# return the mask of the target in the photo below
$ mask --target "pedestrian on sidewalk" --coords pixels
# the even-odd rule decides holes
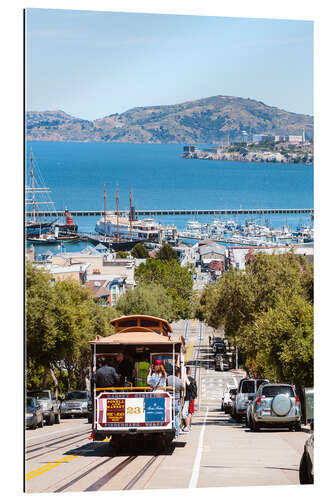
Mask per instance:
[[[175,375],[169,375],[167,378],[167,387],[173,387],[174,389],[175,421],[176,434],[175,437],[177,438],[179,434],[179,421],[181,409],[181,401],[182,393],[185,389],[185,386],[181,379],[181,371],[180,367],[176,367],[175,371]]]
[[[197,388],[195,379],[190,375],[191,371],[189,365],[186,369],[186,374],[185,387],[186,385],[185,400],[183,410],[183,417],[185,421],[185,426],[183,430],[184,434],[190,432],[192,416],[194,412],[194,401],[197,396]],[[192,410],[190,412],[190,405]]]

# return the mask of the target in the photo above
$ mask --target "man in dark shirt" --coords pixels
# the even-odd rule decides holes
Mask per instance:
[[[124,386],[125,382],[125,381],[130,382],[134,381],[133,380],[133,366],[129,360],[125,358],[123,353],[118,353],[116,358],[117,360],[117,372],[120,376],[120,386]]]
[[[102,365],[93,375],[93,380],[96,384],[96,388],[105,387],[114,387],[119,380],[119,376],[115,369],[107,364],[106,358],[100,358],[99,361]]]
[[[185,386],[181,379],[181,371],[180,367],[176,367],[175,372],[175,376],[171,375],[167,377],[167,387],[174,387],[174,392],[175,418],[175,422],[176,438],[178,437],[179,431],[179,420],[181,408],[181,401],[182,393],[185,388]]]

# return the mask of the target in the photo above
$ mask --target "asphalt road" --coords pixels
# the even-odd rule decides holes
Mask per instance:
[[[98,491],[134,489],[157,489],[262,485],[275,485],[298,484],[298,470],[304,443],[307,437],[307,433],[284,430],[262,430],[257,433],[250,432],[244,424],[238,424],[220,410],[222,390],[227,383],[234,383],[244,376],[242,371],[215,372],[213,365],[213,356],[208,344],[209,328],[201,329],[198,321],[181,321],[174,325],[174,333],[186,336],[188,362],[196,376],[199,387],[199,396],[190,434],[182,434],[166,454],[158,454],[148,443],[145,448],[124,446],[119,456],[113,457],[108,443],[99,443],[88,440],[92,428],[86,419],[63,420],[60,424],[40,429],[26,431],[25,483],[27,492]]]

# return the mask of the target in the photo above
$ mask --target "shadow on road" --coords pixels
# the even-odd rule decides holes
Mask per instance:
[[[125,440],[119,444],[115,453],[112,444],[112,440],[110,442],[91,442],[81,446],[67,450],[63,455],[76,455],[89,457],[118,456],[143,456],[160,455],[171,456],[176,448],[182,448],[186,446],[186,442],[172,442],[168,449],[163,450],[158,447],[156,442],[150,442],[146,439],[138,442]]]

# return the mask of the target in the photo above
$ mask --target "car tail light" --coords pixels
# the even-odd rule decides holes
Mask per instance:
[[[300,401],[298,397],[296,395],[295,398],[295,404],[298,405],[300,404]]]
[[[260,397],[256,400],[256,403],[259,407],[261,404],[261,397]]]

